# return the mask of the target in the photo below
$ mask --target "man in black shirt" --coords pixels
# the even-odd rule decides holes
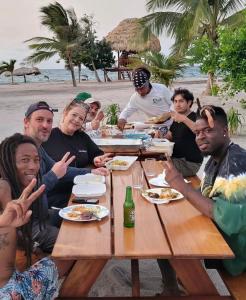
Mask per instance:
[[[186,89],[179,88],[174,91],[174,94],[171,99],[173,102],[175,111],[171,112],[171,116],[174,121],[171,126],[169,131],[165,137],[166,138],[175,143],[174,146],[172,158],[173,163],[177,169],[177,170],[181,172],[184,177],[190,176],[194,176],[198,171],[202,163],[203,158],[197,145],[195,141],[195,135],[193,132],[195,124],[196,118],[196,113],[191,111],[191,107],[193,103],[194,97],[192,93]]]

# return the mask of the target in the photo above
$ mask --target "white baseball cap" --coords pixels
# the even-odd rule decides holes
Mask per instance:
[[[100,110],[101,107],[101,105],[100,101],[99,101],[94,98],[89,98],[85,100],[84,103],[89,104],[96,103],[98,106]]]

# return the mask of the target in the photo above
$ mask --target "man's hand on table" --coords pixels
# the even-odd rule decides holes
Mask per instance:
[[[53,166],[51,170],[54,172],[58,179],[62,178],[66,173],[69,165],[75,158],[75,156],[73,156],[69,158],[70,152],[67,152],[60,161],[56,162]]]
[[[111,160],[112,158],[111,156],[114,154],[110,153],[106,153],[106,154],[99,156],[95,157],[94,160],[94,165],[97,167],[103,167],[107,161]]]
[[[123,131],[126,123],[128,122],[124,119],[120,119],[119,118],[118,123],[117,125],[119,129]]]
[[[91,171],[92,174],[105,176],[109,175],[109,170],[103,167],[99,167],[101,168],[93,169]]]

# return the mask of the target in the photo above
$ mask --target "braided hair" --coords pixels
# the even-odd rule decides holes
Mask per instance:
[[[4,139],[0,145],[0,177],[8,182],[10,186],[11,190],[11,196],[13,200],[19,198],[23,190],[18,175],[16,164],[16,150],[19,145],[28,143],[33,145],[38,149],[35,141],[31,138],[21,134],[17,133],[5,139]],[[30,221],[26,224],[17,229],[18,231],[18,236],[22,236],[21,237],[20,241],[25,251],[27,258],[27,265],[30,266],[31,262],[31,255],[33,247],[32,238],[32,227],[33,215],[37,216],[39,221],[39,225],[41,228],[44,224],[44,220],[42,214],[43,209],[42,205],[41,196],[36,201],[34,201],[31,207],[33,213]],[[39,171],[37,178],[37,184],[35,190],[41,185],[41,176]]]

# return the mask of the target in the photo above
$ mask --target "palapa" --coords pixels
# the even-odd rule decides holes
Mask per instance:
[[[26,75],[37,75],[41,74],[40,70],[36,67],[29,68],[25,67],[20,67],[22,68],[15,69],[13,73],[14,76],[24,76],[24,80],[26,83]],[[5,72],[5,76],[7,77],[12,75],[11,74],[10,72]]]
[[[119,25],[106,36],[106,40],[110,43],[113,50],[118,51],[137,52],[141,52],[149,50],[159,52],[161,48],[159,39],[153,34],[151,33],[149,38],[147,41],[143,41],[142,34],[142,27],[140,23],[139,24],[140,19],[136,18],[130,18],[124,20],[119,23]]]

